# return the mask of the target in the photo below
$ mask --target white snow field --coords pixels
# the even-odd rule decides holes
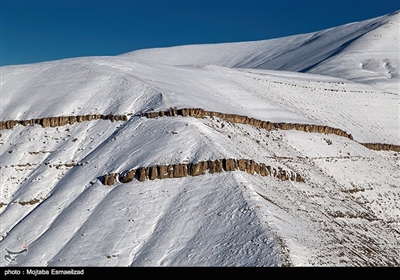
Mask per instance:
[[[53,127],[34,125],[19,125],[0,131],[1,194],[0,199],[0,266],[400,266],[400,152],[396,150],[371,150],[359,143],[376,143],[400,145],[399,103],[399,30],[400,13],[396,13],[316,32],[262,41],[205,45],[193,45],[141,50],[117,56],[87,57],[24,65],[1,67],[1,121],[38,119],[50,117],[110,114],[127,116],[127,121],[93,120]],[[103,175],[158,165],[190,163],[230,158],[251,160],[298,173],[305,181],[299,182],[239,171],[207,172],[203,175],[140,181],[136,179],[126,183],[102,184]],[[201,108],[205,110],[246,116],[265,121],[323,125],[341,129],[352,135],[354,139],[331,134],[290,130],[268,130],[245,124],[237,124],[215,117],[196,118],[184,116],[145,118],[140,113],[175,108]]]

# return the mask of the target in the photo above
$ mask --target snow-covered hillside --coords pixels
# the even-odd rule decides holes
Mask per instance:
[[[198,45],[142,50],[112,57],[86,57],[25,65],[1,67],[1,121],[38,120],[36,125],[14,125],[0,131],[1,195],[0,200],[1,266],[300,266],[398,266],[400,251],[400,153],[396,150],[372,150],[361,144],[374,143],[400,145],[399,106],[399,11],[378,18],[311,33],[264,41],[208,45]],[[137,177],[130,181],[104,185],[104,176],[149,167],[197,163],[226,159],[247,159],[301,176],[303,181],[285,180],[278,174],[263,176],[258,172],[222,169],[215,173],[208,171],[201,175],[139,181]],[[249,123],[237,123],[218,117],[162,116],[147,119],[142,113],[176,108],[201,108],[208,111],[244,116],[266,122],[326,126],[347,132],[352,138],[331,134],[257,127]],[[112,121],[100,118],[59,125],[43,125],[43,118],[110,114],[126,116],[126,120]],[[23,253],[11,255],[9,251],[17,252],[27,248]]]
[[[391,14],[360,22],[351,23],[341,26],[317,32],[261,41],[218,44],[191,45],[166,48],[135,51],[124,55],[134,55],[139,58],[163,63],[171,65],[182,65],[211,64],[225,66],[231,68],[245,68],[281,70],[321,74],[367,84],[393,92],[398,93],[400,89],[398,84],[400,59],[399,54],[399,35],[400,13],[397,11]]]

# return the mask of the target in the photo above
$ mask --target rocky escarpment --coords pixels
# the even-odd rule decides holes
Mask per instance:
[[[375,150],[392,150],[398,152],[400,152],[400,145],[387,144],[381,143],[359,143],[362,145],[370,149]]]
[[[272,176],[284,181],[288,180],[298,182],[303,182],[302,178],[298,173],[289,170],[285,170],[280,167],[267,166],[265,163],[258,163],[252,160],[244,159],[234,159],[230,158],[228,159],[202,161],[197,163],[162,165],[158,165],[147,167],[140,167],[136,169],[132,169],[121,173],[110,173],[103,176],[101,180],[104,185],[114,185],[118,181],[122,183],[126,183],[135,180],[141,181],[172,178],[180,178],[190,176],[199,176],[207,173],[212,174],[220,172],[241,171],[250,174],[258,174],[261,176]]]
[[[175,108],[171,108],[164,111],[142,113],[141,116],[148,118],[154,118],[168,116],[170,117],[177,116],[201,118],[208,117],[216,117],[232,123],[241,124],[245,124],[268,130],[293,130],[317,133],[334,134],[343,137],[349,138],[350,140],[354,140],[351,134],[346,132],[341,129],[328,126],[307,124],[291,123],[275,123],[267,121],[264,121],[241,115],[221,113],[222,112],[207,111],[201,108],[183,108],[179,109]],[[400,152],[400,145],[380,143],[358,143],[370,149],[377,150],[391,150]]]
[[[345,137],[353,140],[353,136],[338,128],[335,128],[327,126],[306,124],[290,123],[276,123],[265,121],[260,120],[242,115],[222,113],[221,112],[207,111],[201,108],[183,108],[181,109],[171,108],[164,111],[142,113],[142,116],[148,118],[153,118],[167,116],[181,116],[186,117],[188,116],[197,118],[212,117],[217,117],[226,121],[238,124],[245,124],[253,126],[258,128],[262,128],[268,130],[278,129],[285,130],[295,130],[309,132],[315,132],[329,134],[335,134],[339,136]]]
[[[7,129],[11,129],[17,125],[23,125],[23,126],[39,124],[43,127],[52,127],[63,126],[69,124],[80,123],[85,121],[100,120],[109,120],[113,122],[116,121],[127,121],[128,117],[125,115],[114,115],[110,114],[108,115],[96,114],[91,115],[66,116],[49,117],[37,119],[21,120],[16,120],[0,121],[0,130]]]
[[[171,117],[178,116],[199,118],[212,117],[217,117],[226,121],[237,124],[244,124],[268,130],[294,130],[307,132],[333,134],[354,140],[351,134],[348,133],[339,128],[334,128],[329,126],[293,123],[284,123],[282,122],[276,123],[260,120],[242,115],[224,113],[205,110],[201,108],[183,108],[179,109],[175,108],[171,108],[164,111],[140,113],[142,117],[150,118],[154,118],[167,116]],[[128,115],[115,115],[111,114],[107,115],[97,114],[91,115],[63,116],[42,118],[38,119],[22,120],[14,120],[0,121],[0,130],[7,129],[11,129],[17,125],[25,125],[23,126],[39,124],[43,127],[54,127],[83,122],[97,120],[124,121],[128,120]],[[400,153],[400,145],[381,143],[358,143],[372,150],[392,150]]]

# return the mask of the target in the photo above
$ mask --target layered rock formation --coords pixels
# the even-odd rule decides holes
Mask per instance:
[[[201,108],[183,108],[179,109],[173,108],[164,111],[154,112],[150,112],[142,113],[142,117],[151,118],[161,117],[166,116],[181,116],[186,117],[188,116],[197,118],[212,117],[217,117],[224,120],[232,123],[241,124],[245,124],[264,129],[269,130],[277,129],[286,130],[295,130],[307,132],[315,132],[329,134],[333,134],[351,139],[352,141],[353,139],[352,135],[347,133],[339,128],[335,128],[327,126],[306,124],[290,123],[273,123],[268,121],[264,121],[252,118],[242,115],[221,113],[219,112],[207,111]]]
[[[268,130],[294,130],[318,133],[333,134],[353,140],[352,135],[340,129],[327,126],[307,124],[291,123],[275,123],[267,121],[264,121],[241,115],[221,113],[222,112],[207,111],[201,108],[183,108],[179,109],[175,108],[171,108],[164,111],[142,113],[141,116],[148,118],[154,118],[167,116],[170,117],[178,116],[199,118],[210,117],[217,117],[226,121],[237,124],[244,124]],[[54,127],[94,120],[127,121],[129,116],[125,115],[110,115],[95,114],[93,115],[64,116],[25,120],[14,120],[0,121],[0,130],[7,129],[11,129],[17,125],[25,125],[23,126],[39,124],[43,127]],[[391,150],[400,152],[400,145],[380,143],[359,143],[368,148],[374,150]]]
[[[78,123],[86,121],[98,120],[102,119],[103,120],[109,120],[113,122],[116,121],[127,121],[128,117],[125,115],[108,115],[97,114],[93,115],[66,116],[50,117],[38,119],[22,120],[16,120],[0,121],[0,130],[7,129],[11,129],[15,126],[19,124],[24,126],[37,124],[43,127],[52,127],[63,126],[67,124],[71,124]]]
[[[400,152],[400,146],[398,145],[389,144],[377,143],[359,143],[362,145],[370,149],[375,150],[392,150],[398,152]]]
[[[293,123],[273,123],[268,121],[264,121],[241,115],[220,113],[220,112],[207,111],[201,108],[183,108],[179,109],[175,108],[171,108],[165,111],[141,113],[141,117],[154,118],[168,116],[170,117],[177,116],[201,118],[208,117],[217,117],[226,121],[237,124],[245,124],[268,130],[295,130],[307,132],[334,134],[343,137],[349,138],[350,140],[354,140],[352,135],[338,128],[329,127],[329,126],[305,124]],[[377,143],[359,143],[370,149],[377,150],[391,150],[400,152],[400,145]]]
[[[172,178],[180,178],[190,176],[196,176],[203,175],[207,173],[213,174],[219,172],[241,171],[250,174],[258,174],[261,176],[272,176],[280,179],[284,181],[289,180],[297,182],[303,182],[302,177],[294,171],[284,170],[280,167],[276,168],[272,166],[268,166],[263,163],[258,163],[252,160],[244,159],[231,159],[211,160],[194,163],[182,164],[158,165],[147,167],[141,167],[123,172],[120,174],[116,173],[112,173],[104,175],[101,180],[104,185],[114,185],[118,181],[122,183],[126,183],[135,180],[141,181]]]

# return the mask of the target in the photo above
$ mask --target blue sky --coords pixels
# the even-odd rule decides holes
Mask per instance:
[[[203,0],[191,1],[136,1],[132,0],[118,1],[66,0],[42,1],[13,1],[1,0],[1,43],[0,65],[8,65],[30,63],[73,57],[100,55],[115,55],[139,49],[180,45],[248,41],[269,39],[316,31],[352,22],[364,20],[393,12],[400,9],[400,0],[372,0],[368,1],[320,0],[276,1],[269,0],[249,1],[226,1],[222,0],[210,1]]]

